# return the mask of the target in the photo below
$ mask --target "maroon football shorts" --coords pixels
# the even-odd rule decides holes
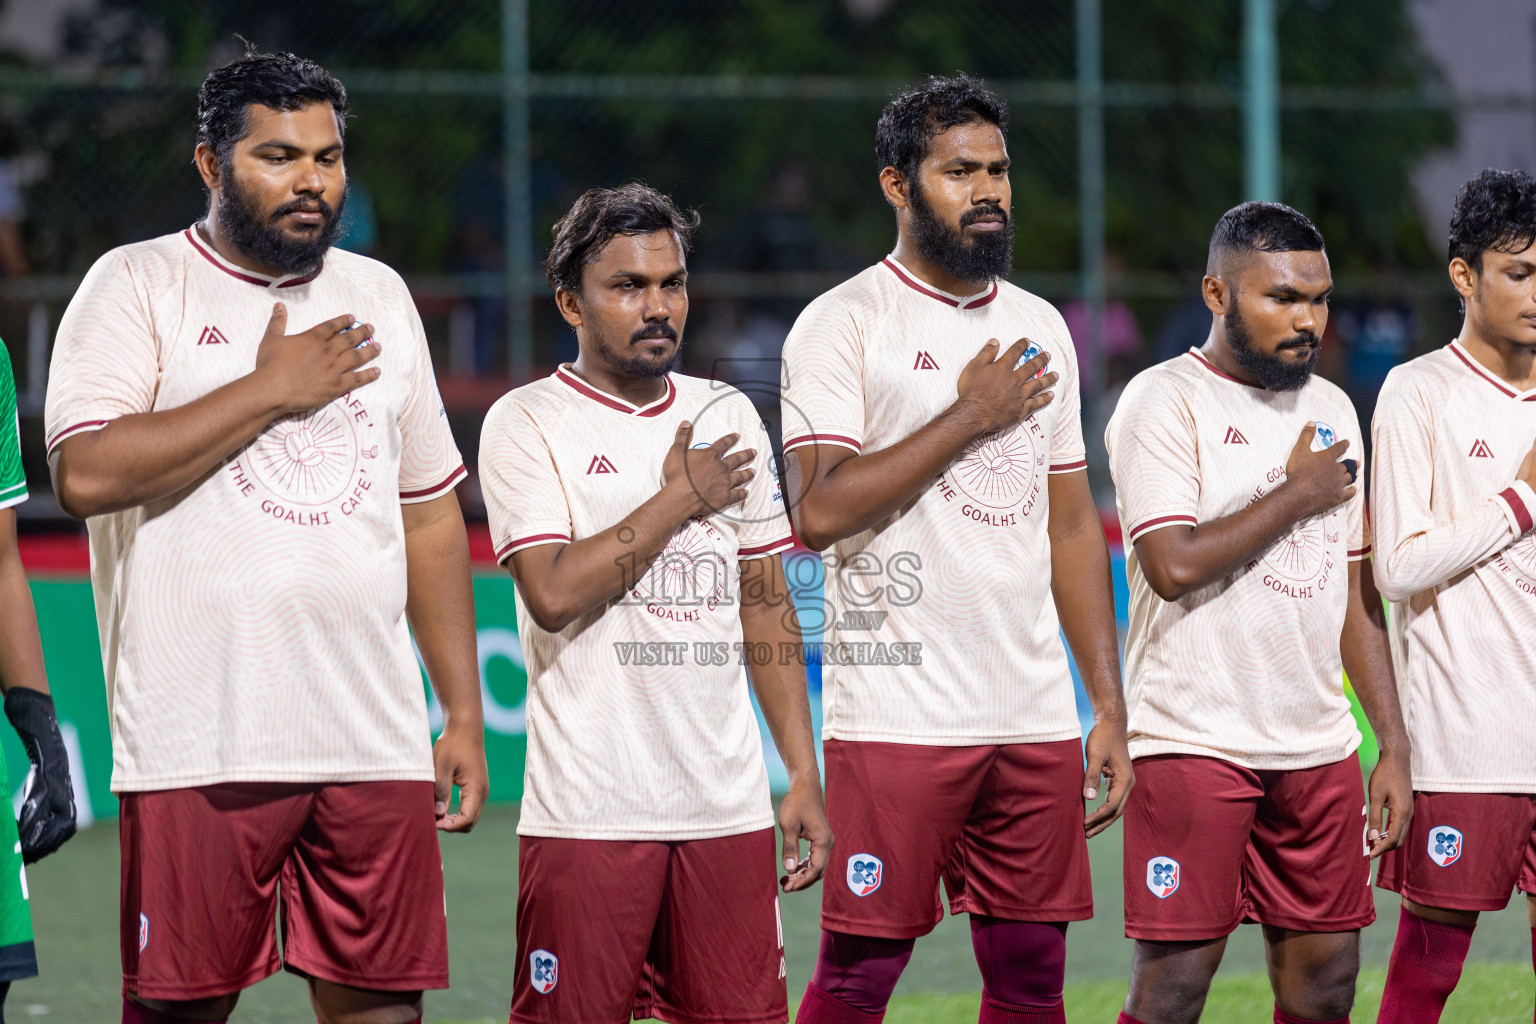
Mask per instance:
[[[1456,910],[1495,911],[1505,908],[1514,889],[1536,895],[1536,794],[1416,793],[1408,835],[1401,846],[1383,856],[1376,884],[1423,906]]]
[[[363,989],[406,991],[448,987],[446,926],[442,870],[435,826],[433,784],[424,780],[320,784],[237,783],[121,794],[121,942],[125,993],[156,1000],[194,1000],[233,993],[275,973],[281,965],[296,973]],[[281,898],[284,957],[279,957],[274,926]]]
[[[836,843],[823,883],[822,928],[847,934],[900,939],[925,935],[943,919],[938,885],[943,880],[952,914],[970,913],[1023,921],[1073,921],[1092,917],[1091,882],[1084,828],[1082,743],[1075,739],[1056,742],[956,747],[828,739],[824,744],[827,806]]]
[[[1367,804],[1358,756],[1353,753],[1339,762],[1305,769],[1255,771],[1218,758],[1173,754],[1135,759],[1136,784],[1124,817],[1125,934],[1131,938],[1165,942],[1209,940],[1228,935],[1244,920],[1307,933],[1360,930],[1374,920],[1365,837]]]
[[[777,894],[776,847],[773,828],[732,836],[673,842],[520,837],[516,969],[510,1017],[511,1022],[617,1022],[654,1017],[679,1024],[781,1024],[787,1020],[786,978]]]

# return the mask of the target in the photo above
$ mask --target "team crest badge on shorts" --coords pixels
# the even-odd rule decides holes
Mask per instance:
[[[1447,826],[1440,826],[1430,830],[1427,847],[1428,856],[1439,866],[1447,867],[1459,859],[1463,852],[1464,838],[1460,830]]]
[[[147,943],[149,924],[147,916],[141,912],[139,916],[139,952],[142,953],[145,949]]]
[[[883,863],[880,858],[868,853],[859,853],[848,857],[846,879],[851,891],[858,897],[868,896],[879,888],[883,879]]]
[[[1177,861],[1167,857],[1152,857],[1147,863],[1146,883],[1149,890],[1159,899],[1166,899],[1178,889],[1180,884],[1180,866]]]
[[[559,968],[558,958],[547,950],[537,949],[530,954],[530,976],[532,988],[540,994],[547,994],[557,985]]]

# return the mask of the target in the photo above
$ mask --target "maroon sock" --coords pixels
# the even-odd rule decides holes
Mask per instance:
[[[795,1019],[795,1024],[880,1024],[884,1017],[884,1010],[871,1013],[859,1010],[840,999],[824,991],[813,981],[808,984],[805,995],[800,1004]]]
[[[1145,1023],[1133,1017],[1122,1009],[1117,1020],[1117,1024],[1143,1024]]]
[[[1458,982],[1474,928],[1430,921],[1403,907],[1378,1016],[1379,1024],[1434,1024],[1438,1022],[1446,1001]]]
[[[1312,1021],[1311,1019],[1298,1017],[1285,1012],[1276,1004],[1274,1008],[1273,1017],[1274,1024],[1349,1024],[1348,1016],[1328,1021]]]
[[[1536,970],[1536,926],[1532,926],[1531,930],[1532,946],[1532,952],[1533,970]]]
[[[1059,1001],[1053,1006],[1033,1006],[1001,1002],[987,995],[984,990],[977,1024],[1065,1024],[1064,1003]]]
[[[122,1024],[194,1024],[189,1018],[171,1016],[143,1005],[124,994],[123,1003]],[[228,1017],[215,1020],[206,1020],[197,1024],[226,1024]]]
[[[983,979],[983,994],[999,1006],[1026,1009],[1060,1009],[1062,1003],[1066,953],[1065,940],[1066,923],[1013,921],[972,914],[970,923],[974,954]],[[981,1020],[988,1020],[984,1001]]]
[[[915,940],[876,938],[823,930],[818,959],[806,996],[797,1014],[797,1024],[851,1024],[855,1022],[877,1022],[882,1019],[892,991],[911,956]]]

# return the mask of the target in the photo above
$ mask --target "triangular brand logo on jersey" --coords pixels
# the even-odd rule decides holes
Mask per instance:
[[[1476,439],[1469,453],[1469,457],[1478,458],[1492,458],[1494,457],[1488,444],[1482,439]]]
[[[600,455],[595,455],[590,462],[587,472],[588,475],[597,474],[608,474],[618,472],[612,463],[606,456]]]
[[[914,366],[914,370],[938,370],[939,366],[927,351],[918,351]]]
[[[1229,426],[1226,432],[1223,443],[1228,444],[1250,444],[1239,430],[1234,426]]]
[[[229,344],[228,340],[216,326],[205,326],[198,339],[197,345]]]

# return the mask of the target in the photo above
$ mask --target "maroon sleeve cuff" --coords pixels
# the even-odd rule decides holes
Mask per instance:
[[[1514,514],[1521,534],[1528,532],[1532,529],[1533,522],[1531,513],[1515,488],[1511,487],[1501,492],[1499,496],[1505,500]]]

